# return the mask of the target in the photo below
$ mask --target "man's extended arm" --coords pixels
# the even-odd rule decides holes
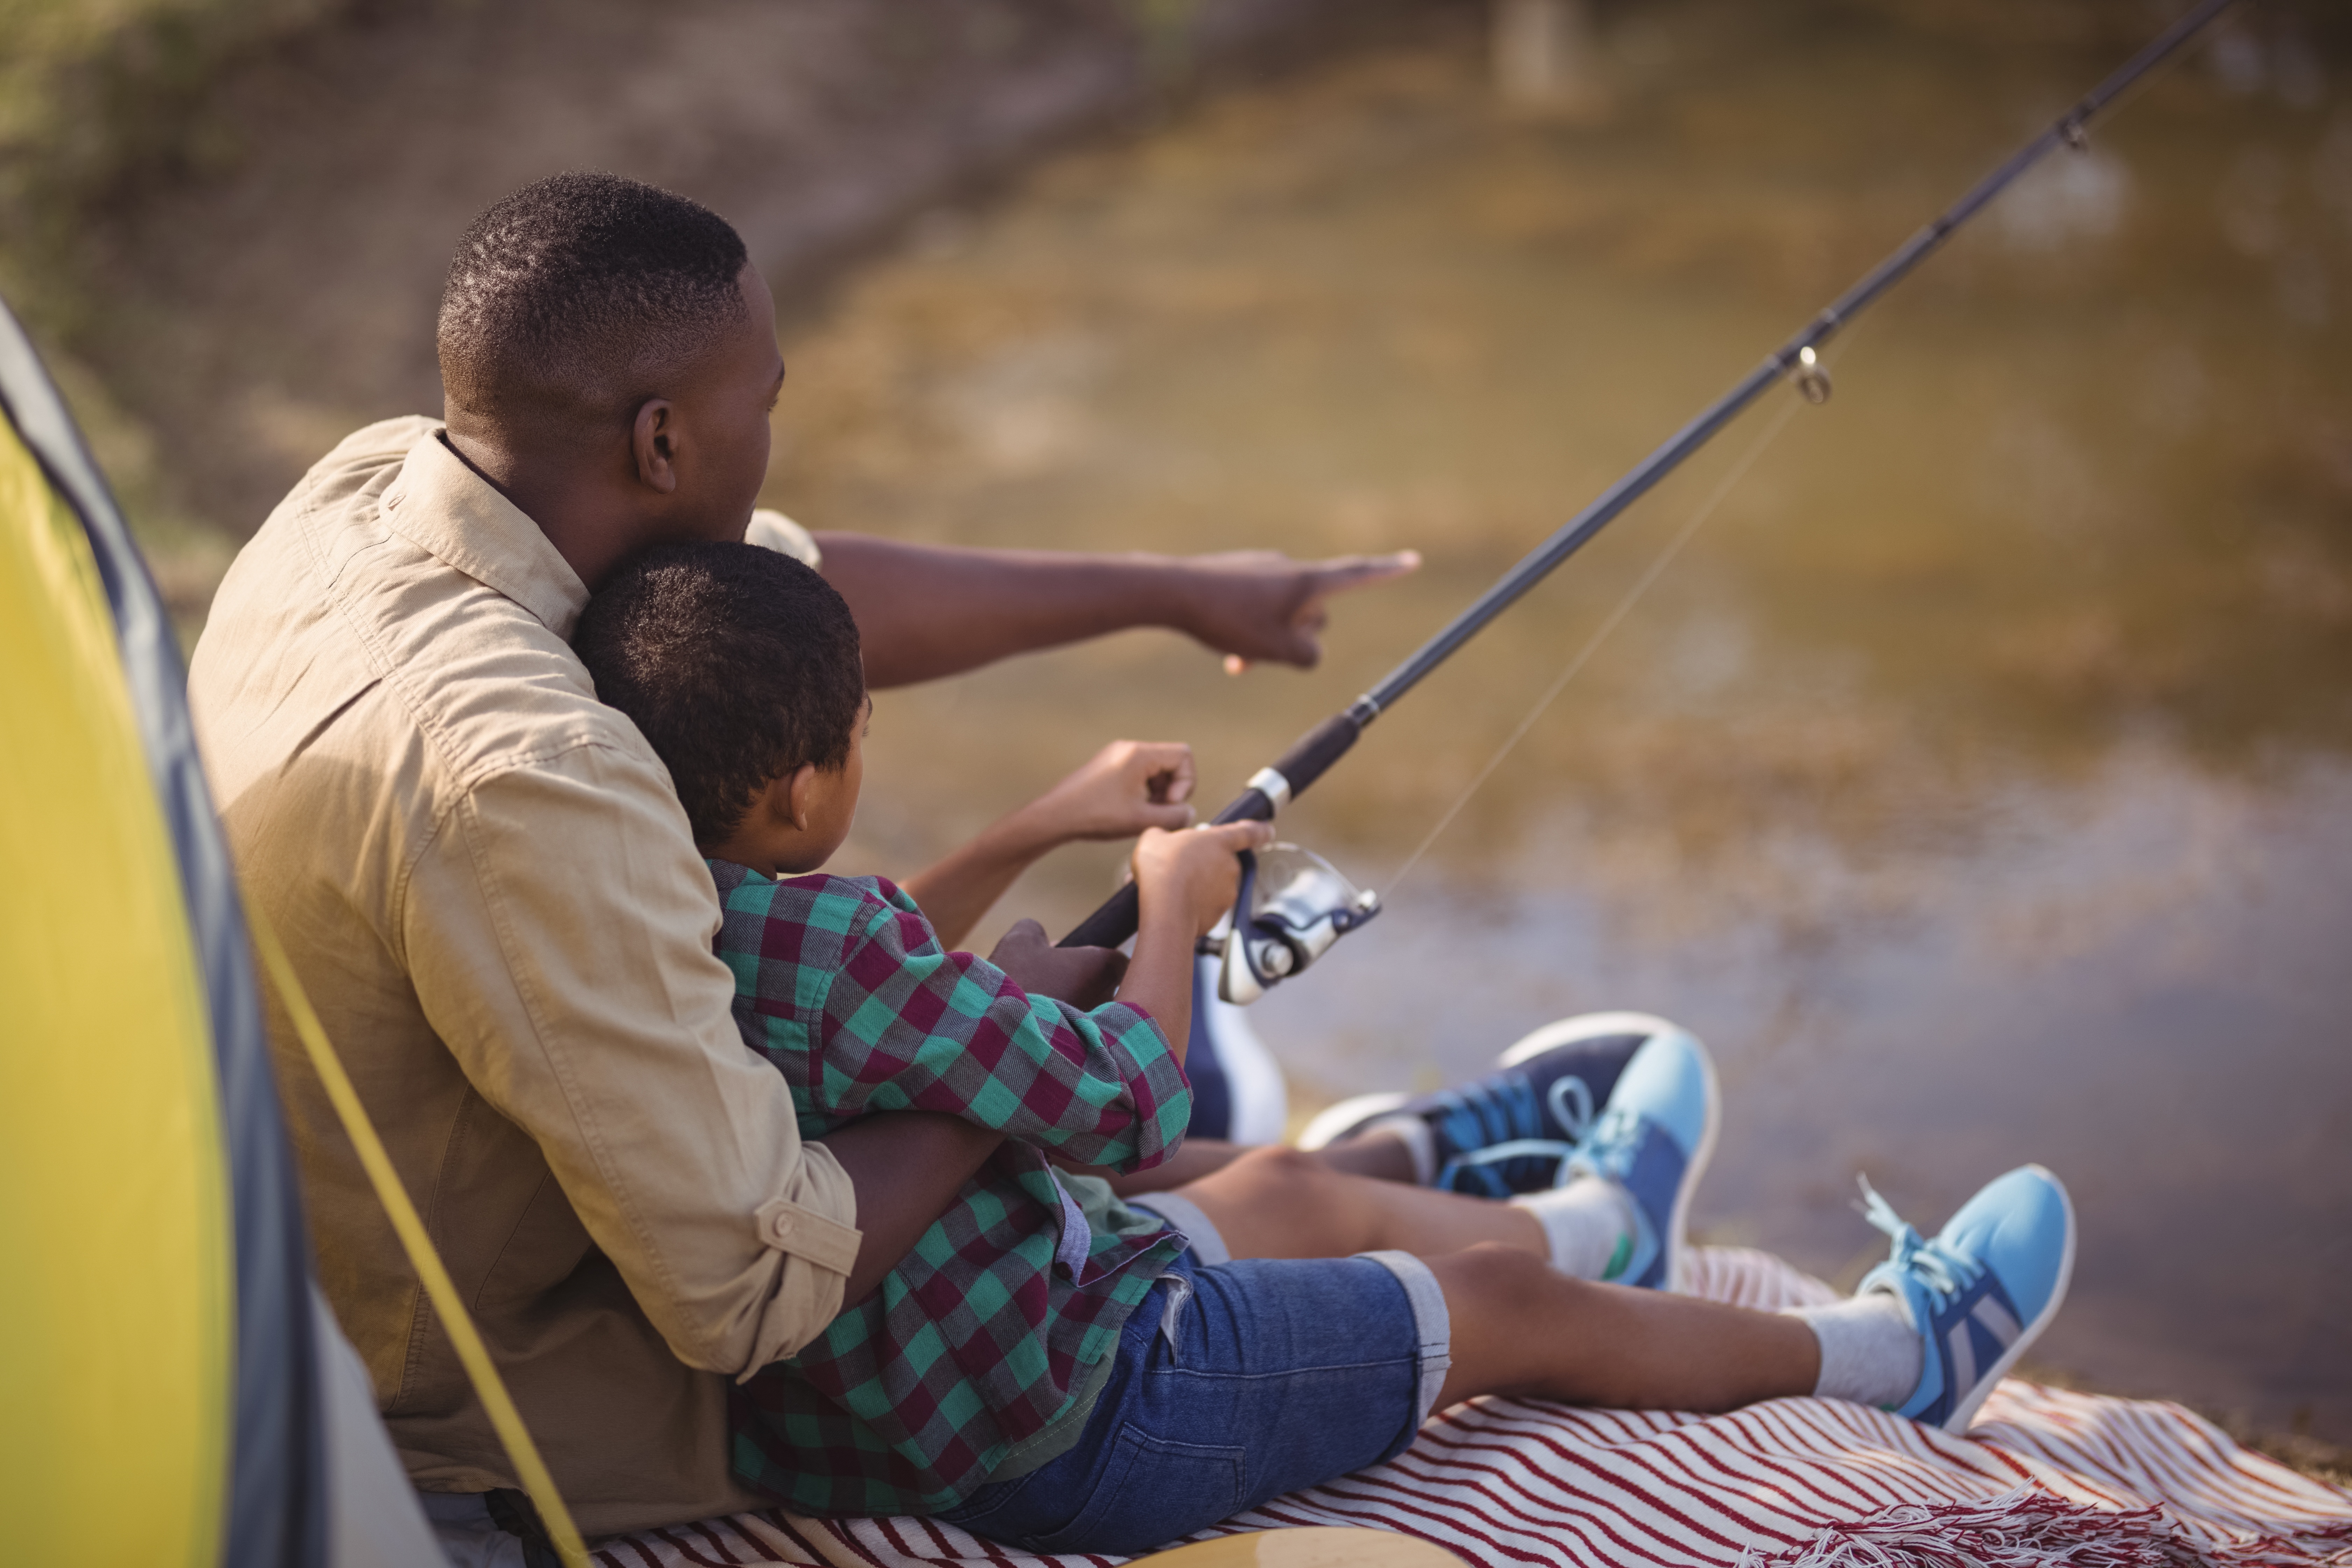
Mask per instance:
[[[1329,595],[1410,572],[1420,563],[1415,552],[1301,563],[1276,552],[1255,551],[1189,557],[986,550],[914,544],[854,533],[819,532],[823,574],[852,605],[864,642],[868,685],[878,688],[914,683],[971,669],[1005,657],[1138,626],[1167,627],[1187,634],[1239,663],[1267,661],[1310,667],[1317,661]]]

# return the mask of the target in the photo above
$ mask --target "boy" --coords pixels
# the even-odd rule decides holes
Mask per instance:
[[[1171,1155],[1190,1110],[1182,1069],[1192,947],[1234,898],[1235,851],[1267,840],[1262,825],[1141,835],[1133,856],[1142,922],[1119,998],[1090,1010],[1022,990],[984,960],[945,951],[913,900],[887,882],[813,875],[846,837],[860,785],[866,703],[854,621],[821,577],[772,552],[722,543],[656,550],[621,568],[587,608],[574,641],[603,697],[634,719],[669,769],[722,896],[718,952],[736,973],[743,1037],[787,1077],[807,1136],[886,1109],[950,1110],[1007,1136],[910,1257],[804,1351],[746,1377],[730,1411],[736,1472],[796,1507],[823,1513],[929,1513],[1036,1552],[1134,1552],[1402,1451],[1433,1407],[1492,1392],[1612,1405],[1718,1410],[1773,1396],[1815,1394],[1864,1400],[1958,1429],[2057,1309],[2072,1262],[2072,1213],[2055,1179],[2032,1166],[1992,1183],[1932,1242],[1878,1208],[1896,1252],[1848,1302],[1769,1315],[1597,1279],[1672,1285],[1687,1201],[1717,1121],[1712,1074],[1697,1042],[1664,1026],[1643,1040],[1554,1187],[1504,1202],[1340,1174],[1292,1150],[1248,1154],[1178,1191],[1130,1202],[1055,1163],[1139,1172]],[[915,879],[926,897],[973,910],[969,857]]]

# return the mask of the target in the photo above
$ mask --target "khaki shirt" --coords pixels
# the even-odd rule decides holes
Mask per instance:
[[[664,767],[631,721],[603,704],[566,640],[588,595],[539,527],[451,453],[434,421],[407,417],[360,430],[315,467],[238,555],[216,597],[189,677],[201,747],[248,899],[274,925],[581,1526],[596,1533],[705,1517],[761,1503],[730,1475],[723,1414],[727,1381],[794,1352],[835,1317],[858,1239],[851,1184],[827,1150],[802,1142],[785,1080],[744,1047],[730,1016],[733,983],[711,950],[720,908]],[[468,1492],[518,1484],[499,1441],[274,996],[268,1023],[324,1288],[370,1370],[393,1436],[420,1489]],[[752,537],[813,555],[806,534],[767,512]]]

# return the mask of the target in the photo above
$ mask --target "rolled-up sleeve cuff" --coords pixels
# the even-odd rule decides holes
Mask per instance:
[[[862,1236],[856,1226],[856,1194],[846,1172],[822,1143],[804,1143],[794,1192],[770,1199],[757,1209],[751,1218],[760,1245],[782,1255],[778,1287],[761,1317],[750,1358],[738,1374],[740,1382],[769,1363],[794,1353],[819,1336],[842,1309],[847,1275],[855,1265]]]
[[[762,1205],[754,1215],[761,1241],[777,1250],[803,1258],[820,1268],[846,1276],[854,1267],[862,1235],[856,1227],[839,1223],[790,1199],[776,1198]]]

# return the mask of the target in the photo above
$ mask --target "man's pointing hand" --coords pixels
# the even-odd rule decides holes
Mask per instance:
[[[1422,563],[1418,552],[1408,550],[1390,554],[1349,556],[1302,563],[1276,552],[1251,551],[1193,557],[1183,564],[1192,578],[1192,605],[1183,629],[1210,647],[1226,655],[1226,668],[1236,675],[1256,662],[1275,662],[1311,668],[1321,658],[1320,636],[1328,620],[1328,601],[1332,595],[1410,574]]]

